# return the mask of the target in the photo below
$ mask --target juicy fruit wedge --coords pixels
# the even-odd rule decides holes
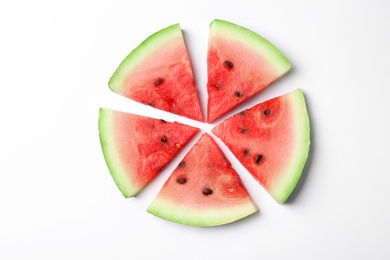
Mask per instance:
[[[100,110],[99,123],[100,140],[106,163],[115,182],[122,193],[126,198],[135,196],[159,173],[194,136],[200,129],[174,122],[167,122],[163,120],[101,108]]]
[[[232,222],[245,217],[259,210],[245,188],[239,177],[221,150],[209,134],[204,134],[194,147],[193,147],[173,172],[162,188],[158,195],[148,208],[148,212],[167,220],[193,226],[211,226],[220,225]]]
[[[181,29],[179,24],[174,24],[153,34],[145,40],[128,55],[122,62],[112,76],[108,84],[112,91],[141,103],[163,110],[203,122],[204,121],[196,88],[191,62],[187,51]]]
[[[261,91],[273,82],[288,72],[291,68],[291,64],[276,47],[259,35],[245,28],[229,22],[221,20],[214,20],[210,25],[207,61],[208,69],[208,77],[207,88],[208,96],[207,121],[212,122]]]
[[[308,156],[310,144],[310,127],[308,115],[302,90],[298,89],[290,93],[272,99],[241,112],[227,119],[213,129],[212,132],[220,138],[228,147],[237,158],[253,176],[272,196],[278,203],[284,203],[294,189],[299,180]]]

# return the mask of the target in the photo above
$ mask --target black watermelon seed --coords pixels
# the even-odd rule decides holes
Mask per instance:
[[[257,156],[256,160],[256,164],[260,164],[261,163],[263,159],[263,154],[262,156],[261,154]]]
[[[181,161],[178,166],[178,168],[182,168],[185,167],[186,163],[185,161]]]
[[[230,69],[231,69],[235,66],[234,65],[231,61],[227,60],[225,60],[224,63],[224,65]]]
[[[160,119],[160,120],[162,123],[166,123],[166,121],[164,119]]]
[[[204,188],[202,192],[204,195],[211,195],[213,192],[213,190],[208,188]]]
[[[241,111],[240,114],[241,116],[245,116],[246,114],[246,112],[245,111]]]
[[[247,129],[243,128],[241,129],[241,133],[246,134],[247,133]]]
[[[222,88],[221,87],[221,85],[219,84],[215,84],[215,87],[218,89]]]
[[[182,177],[181,177],[177,179],[177,183],[181,184],[185,184],[187,182],[186,178]]]
[[[165,136],[161,138],[161,141],[165,143],[166,141],[167,143],[167,140]]]
[[[242,97],[243,95],[240,91],[236,91],[235,94],[236,97]]]
[[[249,154],[249,150],[247,149],[245,149],[244,152],[244,156],[247,156]]]
[[[164,81],[164,79],[162,78],[158,78],[156,82],[155,81],[154,86],[157,86],[163,83]]]
[[[271,114],[271,110],[269,109],[266,109],[266,111],[265,109],[263,113],[265,113],[263,114],[267,116]]]
[[[152,103],[148,103],[149,106],[154,107],[154,104]]]

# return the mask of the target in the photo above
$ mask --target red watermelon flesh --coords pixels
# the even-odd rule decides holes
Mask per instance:
[[[163,120],[101,108],[99,118],[99,128],[101,145],[107,165],[114,180],[121,192],[126,198],[135,196],[158,174],[197,133],[200,129],[175,122],[168,122]]]
[[[112,91],[141,103],[163,110],[203,122],[204,121],[190,60],[185,44],[181,29],[179,24],[174,24],[155,33],[146,39],[125,58],[112,76],[108,84]]]
[[[259,104],[249,109],[243,111],[227,119],[213,129],[212,132],[222,140],[237,158],[253,176],[274,198],[278,203],[284,203],[292,192],[299,180],[307,159],[310,145],[310,125],[302,90],[298,89],[290,93],[280,96]]]
[[[276,47],[259,35],[245,28],[229,22],[221,20],[215,20],[210,24],[207,63],[208,71],[207,93],[208,91],[207,121],[212,122],[261,91],[290,70],[291,66],[289,62]]]
[[[210,135],[204,134],[184,158],[173,172],[162,188],[155,199],[148,208],[148,212],[167,220],[193,226],[211,226],[220,225],[232,222],[245,217],[259,210],[245,188],[239,177],[222,151]]]

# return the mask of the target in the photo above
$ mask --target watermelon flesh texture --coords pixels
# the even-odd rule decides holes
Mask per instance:
[[[291,64],[275,46],[259,35],[248,29],[226,21],[220,20],[215,20],[210,24],[207,61],[208,71],[207,93],[208,91],[207,121],[211,123],[243,102],[249,99],[261,91],[273,82],[288,72],[291,68]]]
[[[181,29],[179,24],[174,24],[153,34],[145,40],[128,55],[122,62],[112,76],[108,84],[112,91],[136,101],[150,106],[199,121],[204,121],[190,60],[185,44]]]
[[[258,207],[255,205],[239,177],[222,151],[210,135],[204,133],[200,139],[184,158],[170,176],[155,199],[148,208],[148,212],[167,220],[187,225],[196,226],[215,226],[229,223],[245,217],[258,211]]]
[[[237,158],[253,176],[272,196],[278,203],[284,203],[290,195],[299,180],[308,156],[310,144],[310,125],[304,97],[300,88],[290,93],[280,96],[259,104],[249,109],[243,111],[227,119],[213,129],[212,132],[222,140]]]
[[[196,134],[200,129],[175,122],[168,122],[163,120],[102,108],[101,107],[99,118],[99,128],[101,145],[106,162],[113,179],[121,192],[127,198],[137,195],[178,153]]]

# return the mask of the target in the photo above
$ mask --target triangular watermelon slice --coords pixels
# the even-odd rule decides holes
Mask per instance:
[[[146,39],[125,58],[112,76],[108,84],[112,91],[141,103],[163,110],[203,122],[204,121],[190,60],[185,44],[181,29],[179,24],[174,24],[153,34]]]
[[[290,93],[280,96],[259,104],[249,109],[243,111],[227,119],[213,129],[212,132],[222,140],[237,158],[253,176],[272,196],[278,203],[284,203],[292,192],[299,180],[307,159],[310,145],[310,125],[304,97],[300,88]]]
[[[259,35],[248,29],[226,21],[220,20],[214,20],[210,25],[207,61],[208,69],[208,78],[207,87],[208,97],[207,122],[212,122],[261,91],[273,82],[288,72],[291,68],[291,64],[276,47]]]
[[[212,226],[226,224],[238,220],[258,211],[258,207],[255,205],[239,177],[222,151],[210,135],[205,133],[179,164],[168,179],[155,199],[148,208],[148,212],[167,220],[193,226]]]
[[[99,124],[100,140],[106,163],[115,182],[122,193],[126,198],[135,196],[159,173],[194,136],[200,129],[175,122],[170,122],[160,119],[156,119],[138,115],[100,108]]]

